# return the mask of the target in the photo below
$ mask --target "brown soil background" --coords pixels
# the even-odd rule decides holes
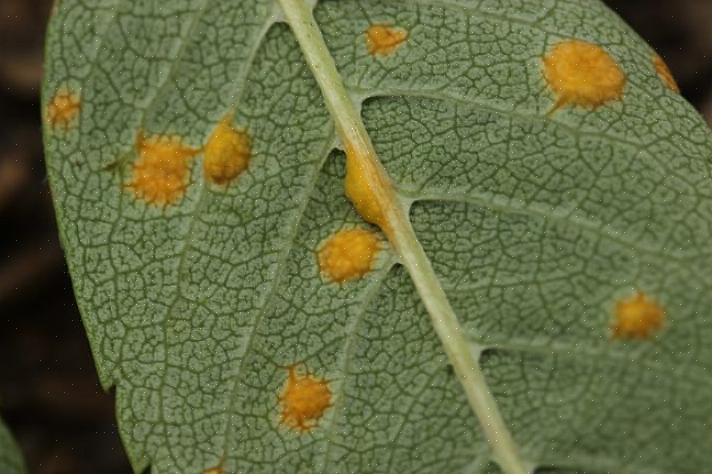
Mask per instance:
[[[103,392],[99,385],[59,244],[43,161],[38,93],[42,74],[42,52],[45,28],[52,0],[0,0],[0,362],[0,401],[4,418],[16,435],[27,460],[30,472],[40,474],[98,473],[117,474],[130,472],[116,428],[112,394]],[[666,60],[677,79],[686,98],[712,122],[712,0],[607,0]]]

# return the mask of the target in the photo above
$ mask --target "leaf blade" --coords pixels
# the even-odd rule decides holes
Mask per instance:
[[[0,421],[0,470],[5,473],[10,474],[24,474],[26,470],[22,456],[20,451],[10,432],[2,421]]]
[[[318,172],[322,160],[307,156],[327,156],[332,135],[314,82],[292,90],[291,82],[306,74],[298,49],[282,26],[265,27],[265,39],[259,41],[259,52],[253,55],[262,75],[248,74],[238,119],[247,122],[269,116],[256,128],[258,155],[274,162],[272,175],[264,174],[259,179],[272,179],[273,185],[263,188],[266,195],[286,203],[292,201],[292,192],[277,192],[280,185],[296,181],[302,185],[298,200],[311,217],[298,220],[291,211],[287,227],[309,236],[298,245],[289,244],[290,234],[279,219],[262,220],[252,234],[244,229],[235,240],[235,230],[264,214],[265,206],[249,206],[250,192],[230,194],[230,199],[215,198],[215,213],[194,225],[201,231],[196,235],[186,225],[197,207],[198,193],[212,194],[197,185],[200,175],[197,167],[192,169],[195,179],[186,200],[176,209],[166,209],[164,222],[154,227],[149,223],[163,219],[162,213],[144,211],[121,192],[122,176],[101,174],[106,166],[128,167],[131,160],[124,157],[143,121],[150,132],[174,132],[185,136],[197,148],[209,133],[211,125],[225,115],[229,102],[220,99],[221,94],[230,99],[234,87],[220,88],[221,79],[210,86],[213,77],[223,77],[206,67],[215,63],[198,63],[207,68],[188,68],[191,48],[178,44],[179,41],[203,41],[190,36],[190,24],[201,24],[177,2],[170,7],[185,21],[169,22],[171,33],[159,30],[168,15],[159,15],[155,23],[149,15],[127,14],[126,4],[116,13],[107,8],[96,12],[81,12],[95,19],[81,24],[88,25],[87,35],[107,26],[125,35],[126,21],[140,20],[130,24],[127,30],[136,36],[156,30],[156,43],[168,39],[160,51],[162,57],[151,59],[149,50],[140,62],[150,65],[148,77],[158,79],[167,70],[206,73],[207,77],[186,73],[179,82],[162,87],[136,81],[135,91],[118,87],[113,100],[102,100],[99,93],[111,80],[109,71],[118,76],[116,68],[107,67],[113,51],[117,56],[127,48],[121,41],[108,34],[108,49],[97,56],[102,79],[83,83],[85,76],[70,77],[70,83],[81,85],[89,119],[80,117],[79,133],[60,138],[48,136],[50,175],[64,239],[81,307],[104,384],[119,380],[121,432],[137,470],[152,460],[157,471],[202,470],[223,462],[226,470],[265,470],[264,458],[271,462],[284,453],[284,463],[278,466],[296,471],[310,467],[310,459],[342,471],[354,465],[370,471],[387,471],[396,467],[413,470],[447,471],[470,465],[483,456],[476,447],[483,445],[471,422],[458,426],[457,415],[448,416],[445,408],[463,409],[455,386],[436,369],[446,372],[441,352],[429,345],[420,370],[406,363],[399,375],[388,369],[413,357],[409,344],[432,342],[432,334],[418,324],[425,316],[417,302],[405,296],[394,311],[409,331],[392,332],[399,341],[381,344],[369,340],[388,328],[377,328],[377,313],[389,311],[388,294],[415,295],[402,274],[387,272],[385,293],[375,296],[380,312],[369,311],[368,337],[363,336],[349,346],[359,355],[353,375],[338,369],[340,359],[332,342],[352,338],[349,324],[354,308],[347,303],[362,295],[363,287],[346,288],[349,299],[331,295],[331,304],[321,303],[321,309],[308,309],[309,294],[319,294],[323,285],[310,253],[337,223],[342,225],[358,225],[355,215],[349,209],[348,203],[340,197],[338,178],[322,192],[328,194],[320,201],[336,200],[334,208],[307,201],[307,182],[326,179]],[[450,122],[444,133],[461,130],[455,137],[459,145],[468,142],[465,130],[476,130],[480,124],[471,108],[484,106],[490,115],[481,114],[489,121],[493,116],[502,126],[490,129],[513,130],[516,115],[534,118],[551,104],[545,90],[541,90],[536,63],[527,60],[543,54],[549,30],[556,23],[559,35],[573,35],[581,24],[591,25],[586,39],[603,40],[627,66],[633,67],[636,82],[630,88],[625,110],[615,106],[591,113],[566,112],[554,118],[554,133],[546,130],[537,131],[539,137],[556,137],[567,130],[578,134],[601,134],[602,129],[611,137],[599,137],[601,141],[627,141],[633,149],[639,142],[658,138],[649,167],[664,171],[671,167],[655,155],[680,157],[679,147],[691,158],[684,162],[697,173],[685,173],[684,186],[706,186],[700,177],[707,176],[710,134],[683,101],[663,92],[655,75],[647,69],[647,48],[604,9],[579,2],[513,2],[505,13],[497,1],[483,4],[474,11],[467,2],[419,4],[403,8],[398,4],[369,3],[364,7],[352,2],[322,2],[315,11],[331,50],[349,88],[367,98],[395,93],[405,96],[426,92],[430,96],[445,88],[450,95],[444,101],[450,114],[413,97],[406,113],[394,113],[385,98],[366,102],[363,117],[389,172],[412,197],[442,200],[442,190],[461,175],[452,171],[443,178],[443,164],[427,156],[419,160],[420,165],[434,165],[427,183],[442,177],[440,187],[418,189],[418,172],[399,162],[405,144],[414,149],[407,136],[378,117],[390,113],[392,123],[408,129],[419,122],[431,122],[428,126],[411,132],[415,138],[421,132],[417,145],[423,146],[422,137],[437,128],[433,118],[439,113]],[[608,342],[600,336],[605,333],[612,294],[621,289],[602,282],[593,272],[580,282],[574,295],[595,284],[595,298],[581,298],[573,312],[583,315],[590,332],[556,334],[546,323],[550,314],[555,321],[570,322],[570,313],[556,300],[557,287],[548,277],[563,278],[555,269],[544,269],[526,292],[518,292],[530,264],[514,239],[507,245],[488,247],[487,238],[477,245],[464,244],[466,238],[455,227],[445,240],[433,221],[437,214],[465,216],[460,222],[479,222],[476,217],[484,211],[468,204],[418,203],[413,209],[413,222],[441,278],[453,276],[467,283],[467,270],[482,267],[497,270],[496,259],[490,268],[481,251],[488,249],[518,270],[502,274],[509,279],[501,288],[468,288],[474,290],[461,299],[450,290],[448,294],[473,334],[486,336],[486,342],[494,351],[501,345],[522,342],[511,336],[520,327],[526,328],[524,341],[548,344],[557,336],[591,344],[605,353]],[[377,411],[375,430],[342,400],[329,437],[306,443],[301,437],[281,431],[278,420],[278,395],[286,373],[280,367],[304,356],[315,371],[329,375],[344,375],[344,386],[359,389],[359,383],[371,389],[356,392],[370,402],[358,405],[361,411]],[[652,263],[602,236],[601,244],[584,230],[571,229],[566,222],[556,228],[547,215],[537,222],[530,209],[549,203],[539,192],[547,182],[538,182],[539,189],[519,189],[520,194],[500,190],[500,195],[491,195],[496,186],[472,194],[485,208],[498,208],[499,213],[483,212],[494,228],[505,226],[506,232],[530,228],[540,241],[548,240],[547,229],[554,229],[556,237],[548,242],[566,244],[570,234],[585,248],[598,243],[607,258],[585,258],[577,255],[575,246],[562,252],[548,252],[553,257],[565,257],[576,266],[582,262],[600,267],[619,258],[613,269],[603,273],[613,276],[622,286],[643,281],[652,289],[667,281],[645,276],[641,281],[631,275],[624,262],[634,259],[639,274]],[[654,267],[661,274],[676,273],[673,305],[687,304],[686,313],[673,321],[691,321],[690,314],[703,313],[705,302],[703,298],[691,302],[685,271],[668,261],[683,258],[696,275],[704,275],[710,261],[699,251],[705,234],[703,217],[697,231],[676,236],[674,242],[691,241],[688,247],[666,250],[666,261]],[[393,56],[376,61],[365,54],[364,27],[371,21],[392,19],[410,30],[408,41]],[[653,360],[666,356],[670,361],[679,352],[687,368],[706,381],[707,352],[697,346],[683,353],[685,342],[692,340],[688,324],[674,339],[679,346],[666,347],[666,340],[652,349],[624,348],[625,356],[640,356]],[[590,453],[605,452],[605,443],[593,444],[585,439],[580,446],[567,445],[553,425],[539,444],[525,440],[527,454],[541,462],[561,464],[561,459],[545,456],[552,446],[566,446],[583,463],[595,463]],[[146,305],[130,301],[137,290],[132,287],[140,279],[153,283],[137,293],[176,294],[177,289],[190,295],[167,320],[165,335],[142,327],[147,322],[160,328],[164,323],[154,315],[164,311],[165,302],[148,301]],[[675,230],[675,212],[648,215],[633,238],[624,240],[659,252],[666,244],[649,231],[652,226],[663,223],[666,230]],[[45,91],[46,104],[55,87],[74,73],[63,64],[66,56],[81,72],[86,67],[73,54],[49,51],[50,73]],[[690,136],[689,142],[667,138],[668,129],[643,127],[650,109],[656,115],[663,107],[650,105],[655,98],[671,109],[660,118],[681,116],[673,120],[680,134]],[[126,274],[119,277],[122,305],[129,301],[129,310],[112,309],[112,297],[96,300],[96,293],[110,292],[106,282],[121,274],[103,263],[118,258]],[[500,398],[507,402],[507,393],[517,392],[517,386],[501,375],[513,371],[513,362],[488,369]],[[659,454],[650,455],[677,472],[694,472],[695,455],[686,456],[684,449],[662,459]],[[482,47],[494,44],[486,35],[496,32],[499,45],[512,48],[501,54],[510,59],[505,66],[476,62],[488,59]],[[452,75],[447,82],[439,76],[437,66],[425,73],[416,69],[427,63],[428,39],[444,52],[437,63]],[[259,325],[239,319],[257,306],[265,307],[265,294],[274,294],[278,302],[270,305]],[[102,215],[114,211],[119,203],[130,211],[126,221],[107,231]],[[257,277],[232,285],[243,276],[224,269],[233,266],[260,272],[260,278],[274,282],[270,293]],[[230,255],[230,249],[250,250],[251,245],[264,248],[263,264]],[[289,278],[277,283],[274,274],[280,248],[291,247],[284,260]],[[507,85],[507,73],[537,87],[518,87],[502,93],[485,85]],[[294,332],[294,319],[307,318],[303,331],[283,348],[277,335]],[[458,44],[467,44],[476,67],[468,73],[458,55]],[[535,302],[544,301],[528,314],[526,306],[504,297],[503,289]],[[149,271],[142,271],[142,253],[159,251],[164,267],[153,262]],[[377,394],[392,386],[407,387],[409,382],[425,391],[392,390],[386,406]],[[303,111],[304,103],[317,103],[307,127],[293,115]],[[598,217],[609,225],[604,231],[616,237],[627,221]],[[522,359],[530,363],[536,359],[554,379],[558,373],[550,368],[558,356]],[[507,417],[514,419],[517,431],[525,432],[528,425],[517,419],[518,409],[507,404]],[[628,459],[625,452],[611,462],[631,462],[631,471],[645,470],[649,465]],[[446,387],[441,392],[420,381],[425,372]],[[282,161],[304,160],[300,173],[281,168]],[[64,2],[59,19],[77,13],[78,3]],[[487,164],[488,158],[478,152],[476,139],[464,152]],[[517,348],[500,349],[500,360],[516,361]],[[433,36],[439,21],[447,18],[448,37]],[[501,208],[517,199],[524,199],[523,213]],[[691,407],[704,401],[684,396],[678,400],[691,413]],[[387,419],[402,420],[404,437],[400,429],[390,433]],[[269,8],[243,16],[250,21],[270,15]],[[117,61],[118,71],[131,71],[133,63],[125,58]],[[472,263],[458,267],[459,261],[452,256],[470,253]],[[698,440],[688,445],[693,447],[710,435],[702,428],[695,428]],[[324,312],[334,310],[341,325],[335,329]],[[330,345],[313,337],[328,326]],[[196,30],[206,35],[219,31],[208,22]],[[282,237],[270,237],[266,246],[256,235],[269,235],[276,228]],[[175,257],[185,251],[188,256],[181,272]],[[199,4],[215,17],[231,17],[211,9],[211,4]],[[255,334],[250,355],[245,352],[247,334]],[[535,283],[546,287],[547,297],[538,299]],[[148,100],[156,99],[145,120],[141,118]],[[271,457],[259,439],[275,445]],[[410,458],[403,446],[426,455]],[[204,295],[227,293],[218,303]],[[620,445],[636,449],[637,436]],[[194,380],[182,381],[182,375],[193,368]],[[416,414],[402,413],[400,405],[413,406]],[[576,424],[587,435],[595,434],[581,421]],[[704,360],[703,367],[694,367],[694,355]],[[689,204],[689,209],[704,210],[704,203]],[[58,37],[75,39],[82,36],[66,32]],[[621,158],[635,154],[627,148],[619,152]],[[297,277],[304,268],[310,268],[307,279]],[[447,150],[435,154],[444,159],[452,158]],[[469,89],[457,77],[472,79]],[[418,397],[428,400],[432,406],[420,406]],[[228,1],[221,8],[240,10]],[[598,393],[598,404],[611,401]],[[504,300],[509,305],[499,309],[495,302]],[[297,66],[284,70],[282,63],[294,63]],[[514,46],[530,44],[517,54]],[[205,86],[191,92],[191,83]],[[239,414],[225,407],[243,407]],[[283,137],[291,133],[298,135],[293,141]],[[338,161],[342,157],[335,153],[328,161]],[[436,449],[449,442],[450,451]],[[110,107],[125,101],[118,112]],[[301,302],[296,310],[286,302]],[[135,326],[128,336],[123,326]],[[399,334],[411,334],[411,338],[398,339]],[[258,20],[251,31],[261,31]],[[339,167],[328,171],[339,177]],[[141,44],[151,45],[154,42],[144,38]],[[437,226],[452,226],[452,219]],[[475,116],[470,123],[461,116]],[[582,419],[589,409],[580,409]],[[191,107],[181,105],[184,97]],[[506,185],[518,183],[511,177]],[[428,436],[417,437],[419,429]],[[225,223],[225,216],[237,214]],[[231,44],[225,36],[221,44]],[[573,402],[561,408],[571,409]]]

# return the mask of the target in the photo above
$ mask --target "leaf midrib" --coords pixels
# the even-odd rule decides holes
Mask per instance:
[[[310,8],[301,0],[279,0],[283,13],[321,90],[326,105],[336,125],[336,130],[347,150],[347,164],[360,170],[367,196],[348,196],[352,199],[372,199],[379,212],[368,217],[382,228],[408,272],[431,319],[434,328],[461,384],[473,413],[478,418],[496,460],[506,474],[525,474],[534,468],[525,463],[491,393],[478,362],[473,355],[467,338],[432,267],[431,263],[417,239],[405,207],[391,186],[390,179],[379,161],[359,112],[347,90]],[[356,209],[360,211],[359,202],[354,202]]]

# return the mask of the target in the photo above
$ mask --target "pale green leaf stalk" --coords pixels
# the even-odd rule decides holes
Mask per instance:
[[[709,466],[712,365],[712,134],[703,120],[679,94],[654,51],[598,1],[588,0],[223,0],[61,0],[48,29],[42,108],[47,164],[59,228],[77,298],[103,387],[115,387],[119,431],[134,470],[158,473],[395,473],[700,474]],[[343,253],[371,248],[366,267],[340,281],[321,257],[332,237],[344,232],[368,236],[365,246],[342,246]],[[546,69],[555,51],[574,57],[574,69]],[[314,405],[294,407],[300,389]],[[579,70],[607,71],[570,80]],[[604,80],[605,90],[585,86]],[[374,36],[389,44],[374,49]]]

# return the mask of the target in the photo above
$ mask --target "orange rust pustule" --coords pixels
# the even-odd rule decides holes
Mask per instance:
[[[389,229],[384,210],[376,195],[375,186],[386,186],[379,178],[377,172],[369,168],[369,157],[361,156],[356,148],[348,142],[345,147],[346,157],[346,173],[344,185],[346,197],[350,200],[361,217],[366,221],[378,226],[387,234]]]
[[[197,154],[198,150],[185,145],[179,137],[157,135],[145,138],[141,133],[137,140],[137,149],[139,157],[133,165],[132,180],[125,185],[133,191],[136,197],[150,204],[161,206],[173,204],[183,197],[188,187],[190,175],[190,159]]]
[[[386,25],[376,24],[369,27],[365,32],[366,44],[369,54],[374,55],[379,55],[383,56],[391,54],[397,50],[408,38],[408,32],[404,29]]]
[[[380,248],[380,241],[374,232],[361,228],[340,230],[328,238],[317,254],[318,263],[322,274],[332,282],[341,283],[360,278],[367,274],[372,268],[375,257]]]
[[[558,96],[551,112],[565,106],[571,105],[589,108],[596,108],[605,104],[622,98],[626,80],[626,76],[620,67],[606,51],[598,45],[578,40],[568,40],[557,43],[543,59],[544,71],[544,76],[550,88]]]
[[[615,319],[612,328],[612,338],[625,339],[645,339],[649,338],[659,331],[663,327],[666,315],[663,307],[657,302],[641,292],[637,292],[635,295],[617,302],[615,309]]]
[[[316,377],[308,373],[301,375],[297,373],[296,365],[288,367],[288,376],[282,393],[279,398],[281,406],[281,422],[289,428],[302,432],[310,431],[317,426],[319,420],[331,405],[332,399],[332,394],[327,381]]]
[[[81,106],[81,102],[79,96],[65,87],[59,89],[47,106],[46,113],[46,119],[48,123],[52,128],[57,129],[67,130],[76,122],[80,112]]]
[[[218,185],[227,185],[247,169],[251,154],[251,140],[247,132],[233,127],[230,118],[225,118],[216,127],[204,148],[204,158],[203,165],[204,175],[207,180]]]
[[[677,93],[681,93],[679,87],[672,73],[667,65],[663,59],[659,55],[655,54],[653,56],[653,63],[655,70],[659,77],[666,86],[671,90]]]

